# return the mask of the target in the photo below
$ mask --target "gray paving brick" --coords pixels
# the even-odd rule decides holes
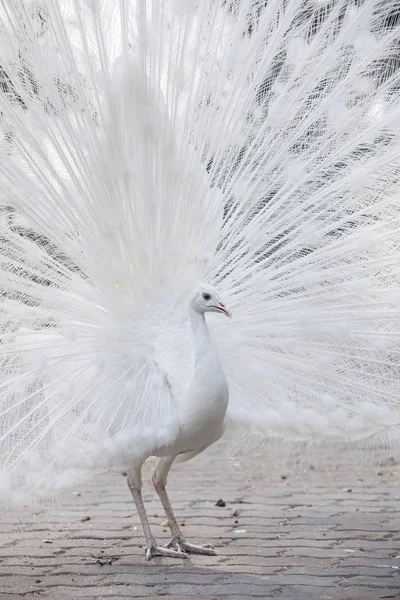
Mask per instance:
[[[0,600],[13,600],[45,598],[49,600],[111,600],[159,598],[170,600],[186,600],[197,597],[209,600],[242,600],[254,598],[279,598],[283,600],[365,600],[400,599],[400,479],[394,459],[385,467],[375,464],[372,453],[360,474],[348,453],[340,456],[341,468],[332,469],[337,457],[325,455],[313,470],[305,463],[288,462],[283,470],[267,455],[246,460],[246,469],[227,467],[225,444],[218,444],[189,463],[177,466],[170,475],[169,490],[179,520],[185,523],[183,530],[188,539],[199,542],[212,541],[218,550],[218,557],[192,556],[185,561],[157,559],[148,564],[143,557],[144,542],[139,522],[124,478],[116,475],[104,476],[78,491],[81,495],[65,494],[58,504],[48,507],[30,507],[18,514],[14,512],[4,518],[0,531]],[[164,519],[159,502],[145,475],[145,499],[154,534],[163,544],[169,539],[167,530],[160,525]],[[227,506],[219,508],[214,503],[222,496]],[[91,516],[90,521],[82,523],[82,516]],[[240,515],[232,517],[236,509]]]

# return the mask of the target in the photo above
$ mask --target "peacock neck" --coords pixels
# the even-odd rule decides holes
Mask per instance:
[[[187,400],[182,407],[180,417],[187,427],[189,423],[192,431],[201,430],[207,430],[212,437],[219,438],[222,433],[222,426],[228,403],[229,394],[226,380],[222,365],[220,361],[217,348],[210,334],[204,313],[198,311],[195,307],[190,307],[189,314],[193,332],[195,352],[195,361],[193,377],[187,395]]]
[[[189,310],[189,316],[191,323],[194,339],[195,351],[196,365],[207,356],[211,344],[211,340],[207,324],[204,313],[197,310],[191,306]]]

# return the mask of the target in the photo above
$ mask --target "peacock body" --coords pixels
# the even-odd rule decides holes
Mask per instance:
[[[349,440],[379,435],[396,439],[400,422],[400,199],[399,188],[400,131],[399,0],[292,0],[282,1],[162,0],[5,0],[0,5],[1,66],[0,107],[0,247],[1,289],[0,314],[0,488],[4,500],[16,502],[64,488],[104,470],[134,470],[150,455],[162,456],[161,494],[170,455],[190,458],[220,437],[225,427],[241,427],[264,436],[311,440]],[[204,293],[233,310],[232,321],[211,314],[206,325],[203,312],[216,312],[201,300]],[[140,472],[129,481],[136,502]]]

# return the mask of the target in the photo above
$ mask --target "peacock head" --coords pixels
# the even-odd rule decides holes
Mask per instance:
[[[221,313],[230,318],[233,317],[231,313],[225,306],[216,290],[207,284],[200,284],[193,296],[192,303],[193,307],[198,311],[202,313],[213,312]]]

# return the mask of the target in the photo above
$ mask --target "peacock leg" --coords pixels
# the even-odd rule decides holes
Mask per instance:
[[[162,504],[168,520],[172,535],[172,539],[166,546],[167,549],[173,548],[179,552],[210,555],[216,555],[217,553],[211,544],[205,545],[197,545],[188,543],[184,538],[178,524],[171,505],[166,489],[167,478],[170,469],[176,456],[165,457],[160,458],[158,462],[152,478],[154,486]]]
[[[186,558],[187,554],[183,551],[170,548],[159,547],[152,534],[145,509],[141,492],[142,484],[141,472],[143,462],[136,462],[128,472],[127,480],[129,488],[132,494],[141,522],[146,542],[146,557],[148,561],[154,556],[162,556],[178,558]]]

